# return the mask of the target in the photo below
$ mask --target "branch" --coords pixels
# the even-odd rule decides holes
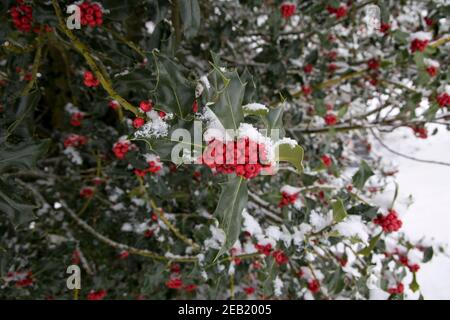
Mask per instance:
[[[86,45],[80,41],[70,29],[68,29],[64,21],[60,7],[57,0],[52,0],[52,3],[57,16],[60,29],[62,30],[71,41],[72,45],[82,54],[92,71],[100,82],[102,86],[112,99],[116,100],[122,107],[136,115],[138,115],[138,109],[118,94],[113,88],[113,84],[108,80],[108,76],[102,72],[101,68],[98,66]]]

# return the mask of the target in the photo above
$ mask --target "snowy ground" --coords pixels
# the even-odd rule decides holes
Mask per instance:
[[[434,238],[437,242],[450,244],[450,167],[441,165],[416,162],[396,155],[379,145],[375,148],[387,159],[391,160],[398,165],[399,172],[396,177],[400,188],[399,198],[405,199],[412,194],[414,202],[402,217],[404,221],[403,231],[412,239],[424,238]],[[424,140],[413,137],[412,129],[406,128],[399,129],[391,133],[383,135],[383,142],[391,148],[399,152],[418,158],[450,162],[450,133],[443,127],[439,127],[439,133]],[[418,279],[425,299],[450,299],[450,258],[443,256],[439,256],[430,263],[423,265],[418,274]],[[432,132],[433,128],[429,127],[427,131]]]

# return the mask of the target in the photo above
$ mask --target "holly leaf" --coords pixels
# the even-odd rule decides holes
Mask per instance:
[[[337,200],[332,203],[333,217],[334,222],[337,223],[338,223],[344,220],[347,216],[348,215],[343,203],[342,199],[338,198]]]
[[[44,141],[23,143],[16,145],[8,145],[0,147],[0,173],[6,171],[10,169],[30,169],[35,167],[37,159],[47,152],[49,141],[45,139]]]
[[[153,55],[157,70],[157,77],[155,89],[153,91],[155,98],[155,108],[160,109],[166,112],[171,112],[177,115],[179,118],[184,119],[188,114],[192,113],[192,105],[195,99],[195,85],[185,77],[187,70],[176,62],[164,56],[159,54],[154,51]]]
[[[213,64],[214,69],[210,75],[210,82],[215,92],[213,99],[214,105],[211,105],[211,109],[221,122],[225,129],[232,129],[237,130],[244,117],[244,113],[242,107],[246,84],[242,82],[237,72],[238,71],[227,71]]]
[[[301,174],[303,171],[303,167],[302,163],[304,155],[304,151],[302,147],[298,145],[293,146],[289,143],[286,143],[278,145],[276,153],[276,158],[277,162],[284,161],[291,163],[296,168],[298,173]]]
[[[199,4],[197,0],[184,0],[178,2],[180,6],[180,14],[183,26],[183,30],[185,35],[188,39],[196,35],[200,26],[200,8]]]
[[[219,219],[219,227],[225,231],[225,241],[215,258],[215,260],[232,247],[238,238],[241,228],[242,216],[242,212],[247,205],[248,195],[247,182],[244,178],[235,176],[221,185],[222,189],[219,201],[214,214]]]
[[[11,194],[12,186],[3,182],[4,181],[0,180],[0,212],[5,213],[8,217],[13,226],[17,226],[29,222],[35,218],[33,211],[37,206],[25,203],[16,196],[18,195]]]
[[[379,234],[370,240],[369,245],[358,252],[360,254],[364,256],[368,256],[373,250],[377,244],[382,234],[381,231]]]
[[[362,161],[359,169],[354,175],[352,178],[352,185],[361,190],[364,186],[364,185],[369,178],[374,175],[373,171],[371,169],[365,161]]]

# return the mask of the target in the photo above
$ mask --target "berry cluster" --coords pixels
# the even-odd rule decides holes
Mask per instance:
[[[91,4],[89,1],[86,1],[79,5],[79,6],[81,13],[81,25],[93,27],[100,26],[103,24],[103,13],[101,7],[96,3]]]
[[[84,114],[80,112],[76,112],[71,115],[70,124],[73,126],[81,126],[81,123],[84,118]]]
[[[212,169],[214,169],[219,173],[230,174],[234,173],[247,179],[255,177],[264,169],[270,168],[271,164],[264,164],[267,160],[267,154],[265,145],[254,142],[247,138],[237,140],[225,143],[219,140],[213,140],[209,143],[200,160],[203,163]]]
[[[131,143],[127,141],[119,141],[113,145],[113,149],[112,149],[117,159],[124,159],[125,155],[130,151]]]
[[[375,218],[373,222],[376,224],[381,226],[384,232],[388,233],[398,231],[402,226],[402,221],[398,218],[398,214],[395,210],[391,209],[386,216],[380,214]]]
[[[94,74],[90,71],[85,71],[83,76],[84,78],[84,85],[88,87],[97,87],[100,83],[100,81],[96,78],[95,78]]]
[[[440,94],[439,94],[436,99],[440,107],[446,107],[450,106],[450,95],[448,93],[444,92]]]
[[[29,286],[33,284],[33,275],[31,271],[21,272],[17,271],[15,272],[8,272],[6,275],[6,279],[5,277],[6,282],[11,282],[9,281],[15,282],[15,286],[18,287],[25,287]]]
[[[142,170],[140,169],[134,169],[134,173],[138,176],[143,177],[148,173],[156,173],[158,172],[163,168],[154,161],[148,161],[148,168]]]
[[[100,290],[96,291],[92,290],[87,296],[87,299],[90,300],[95,301],[99,300],[103,300],[107,294],[108,293],[104,290]]]
[[[12,18],[14,24],[17,29],[23,32],[29,32],[32,30],[33,10],[31,6],[24,4],[24,0],[18,0],[17,5],[12,7],[10,11],[10,14]]]
[[[427,139],[428,135],[427,129],[425,127],[419,126],[417,126],[412,128],[416,137],[423,139]]]
[[[399,260],[401,264],[407,267],[408,267],[409,270],[414,273],[419,271],[420,270],[420,266],[419,265],[414,263],[410,263],[407,257],[405,256],[400,256]]]
[[[423,39],[425,40],[415,39],[411,42],[410,48],[412,53],[416,52],[417,51],[423,52],[426,48],[429,42],[429,40]]]
[[[166,287],[170,288],[171,289],[177,289],[175,290],[181,289],[185,290],[187,292],[191,292],[196,290],[197,289],[197,285],[193,284],[184,285],[182,279],[178,278],[173,278],[166,282]]]
[[[404,291],[404,285],[402,283],[398,283],[396,287],[390,288],[388,289],[388,293],[393,294],[402,294]]]
[[[342,5],[338,7],[337,8],[332,6],[328,6],[327,9],[327,10],[330,14],[334,14],[337,19],[344,17],[347,15],[347,7],[343,5]]]
[[[282,16],[282,17],[286,19],[290,17],[294,14],[296,10],[296,6],[294,3],[288,2],[283,2],[280,7],[280,12]]]
[[[272,245],[269,243],[265,245],[259,244],[255,244],[255,247],[259,253],[266,255],[264,256],[269,256],[272,250]]]
[[[64,141],[64,148],[73,147],[78,147],[83,145],[87,143],[87,137],[75,134],[70,134]]]
[[[298,197],[298,193],[290,194],[287,193],[287,192],[283,192],[281,193],[282,197],[279,202],[278,207],[281,208],[290,204],[291,204],[295,203]]]
[[[272,253],[272,257],[274,258],[276,263],[279,265],[287,264],[289,259],[287,255],[281,250],[277,250]]]

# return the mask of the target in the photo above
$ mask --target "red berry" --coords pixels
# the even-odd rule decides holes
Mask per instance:
[[[282,17],[286,19],[290,17],[294,14],[296,9],[296,5],[294,3],[288,2],[283,2],[280,7],[280,10]]]
[[[138,117],[133,120],[133,126],[137,129],[141,127],[145,124],[145,120],[143,118],[139,117]]]
[[[152,102],[150,101],[141,101],[139,106],[142,111],[144,112],[148,112],[152,110],[153,106]]]

